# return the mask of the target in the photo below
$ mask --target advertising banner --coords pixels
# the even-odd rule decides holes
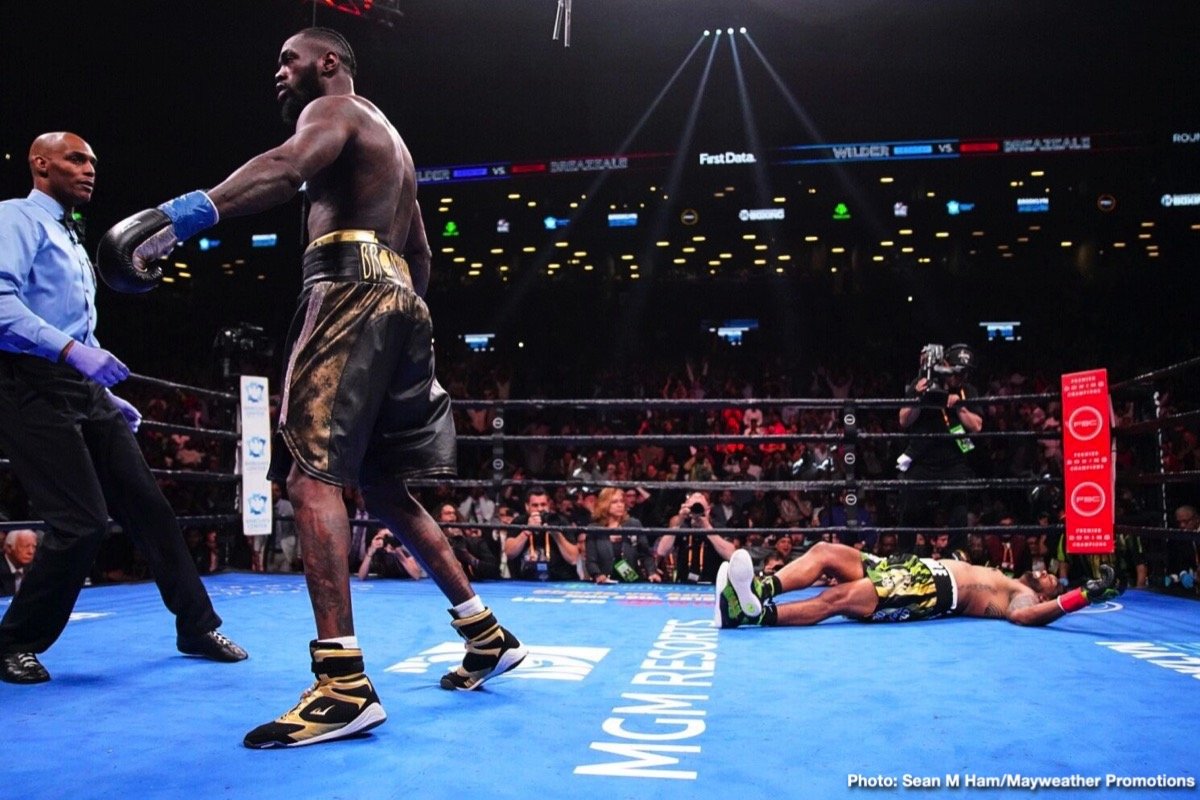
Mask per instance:
[[[245,536],[266,536],[272,532],[273,510],[271,486],[267,474],[271,458],[268,380],[264,377],[252,376],[240,376],[240,428],[242,436],[239,451],[239,468],[242,476],[241,497],[243,531]]]
[[[1098,369],[1062,375],[1064,494],[1066,521],[1066,549],[1069,554],[1096,554],[1114,552],[1114,506],[1115,464],[1112,453],[1111,410],[1106,369]]]

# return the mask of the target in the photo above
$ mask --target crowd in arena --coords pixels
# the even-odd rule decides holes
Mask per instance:
[[[967,461],[982,485],[965,494],[959,518],[946,496],[929,503],[927,524],[913,529],[904,490],[867,488],[847,504],[846,467],[837,441],[752,440],[758,436],[843,434],[843,406],[854,399],[903,397],[909,370],[870,369],[869,365],[819,364],[803,371],[781,359],[755,360],[730,350],[676,364],[624,362],[596,371],[577,396],[620,399],[737,401],[689,409],[685,404],[497,408],[495,401],[548,396],[547,387],[513,377],[529,371],[496,356],[475,354],[438,366],[454,402],[460,454],[458,480],[420,483],[414,493],[440,523],[472,580],[711,582],[718,564],[738,547],[747,548],[761,573],[770,574],[820,541],[840,541],[874,553],[910,552],[933,558],[962,558],[1017,574],[1029,569],[1048,569],[1070,583],[1093,576],[1101,560],[1112,561],[1130,584],[1192,593],[1198,564],[1195,541],[1119,535],[1116,554],[1106,559],[1066,554],[1063,532],[1061,419],[1057,375],[1006,369],[971,376],[985,431],[1015,434],[979,438]],[[138,438],[182,524],[201,574],[230,569],[287,572],[304,569],[284,485],[275,485],[275,527],[270,537],[241,536],[236,481],[228,477],[236,458],[237,441],[202,432],[235,428],[233,403],[188,390],[131,382],[121,390],[152,420],[171,425],[170,430],[145,425]],[[345,490],[347,513],[353,520],[350,569],[361,578],[422,578],[424,571],[392,534],[367,516],[355,490]],[[1160,456],[1153,437],[1118,437],[1119,472],[1200,470],[1196,432],[1183,424],[1165,431]],[[145,579],[148,571],[130,542],[114,525],[91,577],[93,584]],[[895,479],[905,439],[857,439],[855,477],[863,481]],[[1118,523],[1164,525],[1157,491],[1119,483]],[[1165,524],[1188,530],[1200,529],[1199,499],[1172,485]],[[507,442],[498,471],[491,436],[498,414],[508,435],[623,438],[608,442]],[[857,409],[859,434],[898,432],[897,407],[867,406]],[[8,519],[36,519],[17,482],[0,476],[0,502]],[[1154,412],[1137,397],[1113,405],[1118,429]],[[1021,486],[987,485],[990,479],[1028,478]],[[820,408],[785,401],[803,398],[827,400]],[[740,441],[712,440],[718,435],[747,437]]]

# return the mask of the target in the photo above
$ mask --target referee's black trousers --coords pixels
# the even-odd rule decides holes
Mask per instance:
[[[129,535],[146,560],[167,608],[176,616],[176,632],[189,635],[216,629],[221,624],[186,546],[173,511],[158,486],[127,423],[104,389],[69,366],[54,364],[37,357],[0,352],[0,445],[37,515],[47,522],[45,534],[20,589],[0,623],[0,653],[46,651],[62,633],[104,538],[110,514]]]

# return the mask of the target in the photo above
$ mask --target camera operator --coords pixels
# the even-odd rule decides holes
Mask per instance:
[[[722,562],[728,560],[740,544],[713,533],[703,534],[685,535],[665,534],[656,542],[655,553],[660,562],[673,555],[673,564],[669,562],[659,567],[665,581],[680,583],[712,583]],[[671,517],[668,523],[669,528],[712,531],[711,508],[708,497],[702,492],[693,492],[687,496],[676,514]]]
[[[982,410],[973,404],[977,394],[975,387],[966,381],[967,373],[974,363],[974,354],[967,345],[956,344],[944,350],[940,345],[927,345],[921,350],[920,375],[906,387],[906,397],[920,398],[920,404],[902,407],[898,413],[901,428],[920,434],[964,434],[958,438],[913,438],[896,463],[903,479],[954,481],[976,478],[967,456],[975,446],[965,434],[979,433],[983,427]],[[907,527],[931,527],[937,524],[960,527],[967,525],[967,497],[965,492],[946,492],[935,489],[907,489],[902,496],[902,524]],[[945,514],[945,519],[938,519],[939,507]]]
[[[551,510],[549,496],[545,488],[535,487],[526,492],[525,513],[514,519],[512,523],[530,526],[515,535],[506,537],[504,551],[510,575],[515,579],[530,580],[576,581],[580,579],[575,565],[580,557],[579,537],[577,533],[564,534],[563,530],[569,522]]]
[[[359,566],[357,576],[361,580],[366,580],[369,574],[384,578],[415,579],[423,578],[425,574],[419,564],[388,529],[382,527],[372,538],[366,554]]]

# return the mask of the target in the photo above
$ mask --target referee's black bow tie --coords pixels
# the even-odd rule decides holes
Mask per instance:
[[[82,217],[75,217],[72,213],[68,213],[60,220],[76,243],[83,243],[85,235],[85,226]]]

